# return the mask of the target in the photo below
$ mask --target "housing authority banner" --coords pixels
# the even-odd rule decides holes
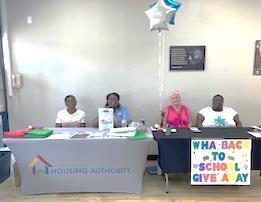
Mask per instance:
[[[193,139],[191,141],[191,184],[194,185],[250,185],[251,156],[251,139]]]

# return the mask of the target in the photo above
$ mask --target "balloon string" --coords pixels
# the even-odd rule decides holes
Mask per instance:
[[[163,84],[164,80],[164,48],[165,50],[164,46],[165,42],[164,44],[164,34],[161,32],[158,33],[159,37],[159,102],[160,100],[159,104],[160,110],[161,112],[163,107],[162,100],[163,92],[164,88]]]
[[[164,84],[164,59],[165,43],[165,39],[164,34],[160,31],[158,32],[159,40],[159,106],[161,121],[161,126],[163,123],[163,119],[164,115],[163,108],[163,104],[162,99],[164,87],[163,82]]]

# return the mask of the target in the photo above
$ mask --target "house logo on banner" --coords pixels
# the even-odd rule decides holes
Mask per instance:
[[[30,162],[29,167],[30,168],[32,169],[32,172],[34,175],[40,173],[49,174],[49,167],[54,167],[44,159],[41,155],[38,155]],[[39,164],[42,163],[43,165],[39,167],[37,167],[37,164]]]
[[[233,139],[217,140],[211,139],[207,140],[191,139],[191,185],[218,185],[250,185],[251,154],[251,139]]]
[[[28,165],[28,166],[31,170],[33,175],[41,174],[52,175],[88,175],[86,174],[93,175],[125,175],[130,174],[131,170],[130,168],[120,167],[66,167],[56,167],[51,164],[40,155],[37,155]]]

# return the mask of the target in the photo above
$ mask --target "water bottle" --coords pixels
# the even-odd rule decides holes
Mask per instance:
[[[140,122],[141,125],[145,126],[145,120],[143,119],[141,119]]]
[[[166,125],[165,127],[166,131],[166,135],[171,135],[171,129],[169,125]]]
[[[143,119],[142,118],[139,122],[140,133],[141,132],[146,132],[145,120]]]
[[[123,115],[121,123],[121,127],[127,127],[127,120],[125,116],[126,115]]]

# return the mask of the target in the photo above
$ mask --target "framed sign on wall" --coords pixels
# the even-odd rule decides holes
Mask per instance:
[[[170,46],[170,70],[178,71],[189,70],[193,70],[191,71],[198,70],[204,70],[205,66],[205,46]]]
[[[261,75],[261,40],[257,40],[255,46],[255,54],[254,69],[253,74],[256,75]]]

